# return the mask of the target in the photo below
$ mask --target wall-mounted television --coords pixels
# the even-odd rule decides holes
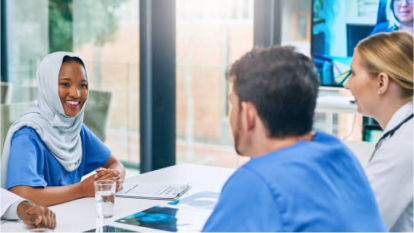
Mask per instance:
[[[350,73],[350,65],[354,50],[359,41],[373,34],[384,31],[391,31],[399,28],[391,25],[390,17],[386,12],[393,12],[392,7],[394,0],[312,0],[312,24],[311,47],[311,54],[318,71],[321,86],[341,87],[345,84]],[[398,1],[399,4],[407,1]]]

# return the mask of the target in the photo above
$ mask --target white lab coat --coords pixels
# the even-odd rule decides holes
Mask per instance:
[[[383,139],[378,148],[374,153],[372,159],[367,165],[366,172],[372,188],[375,194],[379,209],[387,227],[391,231],[400,231],[413,232],[413,118],[401,126],[394,134]],[[384,130],[384,134],[394,128],[408,117],[413,111],[413,102],[411,100],[403,106],[394,114]]]
[[[17,195],[5,189],[1,188],[1,219],[14,220],[19,218],[17,214],[17,208],[20,203],[25,200]]]

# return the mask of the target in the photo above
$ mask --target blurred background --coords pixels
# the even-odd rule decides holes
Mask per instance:
[[[142,39],[142,22],[143,3],[138,0],[1,0],[1,33],[2,47],[1,56],[2,136],[12,122],[26,107],[35,104],[37,96],[36,69],[44,56],[55,51],[72,51],[82,57],[86,64],[89,80],[90,96],[84,121],[126,166],[139,172],[142,158],[141,141],[143,134],[141,127],[141,95]],[[191,163],[236,168],[248,160],[236,155],[233,147],[232,136],[228,120],[228,101],[229,85],[225,79],[225,74],[230,65],[256,45],[260,45],[260,32],[269,28],[270,42],[294,46],[303,53],[310,55],[312,0],[176,0],[173,7],[160,10],[163,14],[153,14],[151,25],[165,31],[173,30],[175,39],[163,43],[173,43],[175,61],[171,61],[175,71],[171,76],[174,80],[175,99],[163,101],[173,101],[174,117],[164,116],[174,121],[173,126],[164,132],[157,132],[152,139],[155,152],[145,156],[163,159],[177,163]],[[362,140],[362,117],[354,114],[339,113],[328,116],[324,111],[315,114],[315,130],[328,130],[342,139],[353,140]],[[378,0],[352,0],[362,14],[372,14],[376,12]],[[162,149],[162,137],[173,133],[174,151]],[[260,24],[263,17],[268,20],[268,26]],[[321,90],[321,96],[331,90]],[[164,4],[163,1],[152,1],[158,4]],[[162,39],[153,34],[150,38]],[[160,49],[155,55],[164,52]],[[341,89],[335,92],[347,92]],[[150,170],[157,169],[156,164]],[[265,6],[270,6],[268,13]],[[160,144],[155,143],[160,138]]]

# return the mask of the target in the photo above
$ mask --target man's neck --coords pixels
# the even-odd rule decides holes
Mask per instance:
[[[314,137],[313,133],[309,133],[304,135],[298,136],[291,136],[283,138],[268,138],[268,137],[260,141],[257,146],[256,144],[256,150],[251,157],[258,157],[265,154],[287,147],[291,146],[295,144],[299,141],[313,141]]]

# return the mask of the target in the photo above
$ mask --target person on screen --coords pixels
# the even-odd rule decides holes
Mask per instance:
[[[233,134],[236,152],[241,155],[252,158],[228,179],[223,188],[216,207],[204,226],[203,231],[225,232],[244,231],[266,232],[327,231],[370,231],[381,232],[387,230],[381,217],[371,188],[359,161],[347,147],[336,137],[322,132],[311,133],[319,85],[317,72],[310,58],[296,52],[290,47],[275,46],[271,48],[254,48],[231,66],[228,77],[233,85],[229,98],[231,107],[229,119]]]
[[[75,54],[67,52],[56,52],[46,56],[39,65],[37,73],[38,91],[38,105],[28,110],[10,127],[5,141],[1,164],[2,174],[1,186],[37,204],[48,206],[53,205],[83,197],[94,197],[94,180],[109,179],[117,181],[117,191],[121,190],[125,174],[125,170],[122,164],[112,155],[110,150],[82,123],[88,95],[88,77],[84,63],[80,57]],[[95,170],[96,174],[81,181],[81,177]]]
[[[385,8],[385,12],[387,21],[378,23],[374,28],[371,35],[381,32],[389,32],[397,30],[407,31],[405,32],[413,33],[413,0],[387,0]]]
[[[22,219],[23,223],[29,227],[39,228],[37,227],[45,228],[49,228],[54,229],[56,226],[56,218],[55,213],[48,208],[39,206],[16,195],[2,188],[1,191],[1,220],[15,220]]]
[[[364,115],[374,118],[384,130],[384,134],[379,141],[365,170],[375,194],[381,214],[387,226],[390,231],[398,231],[413,232],[413,111],[413,35],[408,33],[400,32],[380,33],[362,40],[356,47],[351,64],[352,73],[345,87],[350,90],[354,97],[358,112]]]

